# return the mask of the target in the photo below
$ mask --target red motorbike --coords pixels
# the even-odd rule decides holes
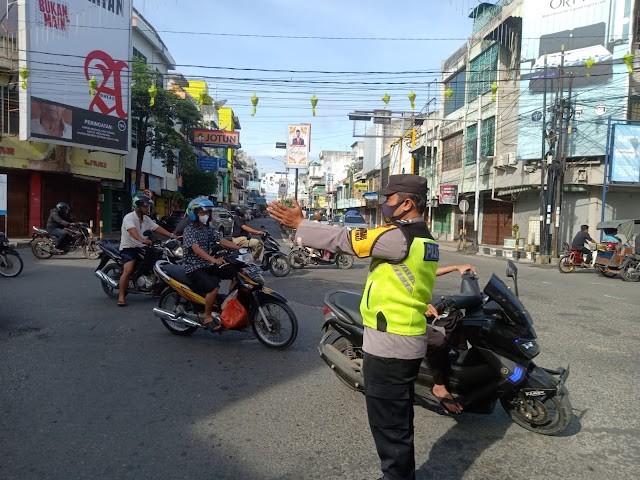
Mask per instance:
[[[589,268],[592,264],[587,263],[583,253],[579,250],[570,247],[566,241],[563,245],[563,252],[558,261],[558,268],[561,273],[570,273],[574,271],[576,267]]]

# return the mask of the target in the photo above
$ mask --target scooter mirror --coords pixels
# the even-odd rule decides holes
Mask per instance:
[[[516,266],[513,261],[509,260],[506,273],[507,277],[512,278],[516,278],[518,270]]]

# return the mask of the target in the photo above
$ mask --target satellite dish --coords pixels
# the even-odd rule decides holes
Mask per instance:
[[[220,101],[214,100],[214,105],[216,109],[218,109],[224,106],[227,102],[226,98],[225,100]]]

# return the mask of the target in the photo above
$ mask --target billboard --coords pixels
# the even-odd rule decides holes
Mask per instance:
[[[235,131],[213,130],[195,129],[193,142],[195,145],[209,147],[239,149],[240,147],[239,132]]]
[[[565,74],[563,83],[564,97],[568,100],[570,83],[572,91],[571,120],[572,131],[568,138],[568,157],[604,155],[607,131],[607,117],[624,118],[629,82],[629,72],[623,58],[629,51],[633,51],[631,29],[634,17],[632,0],[583,0],[579,1],[551,0],[524,0],[524,6],[522,42],[517,158],[521,160],[540,159],[542,155],[543,109],[544,92],[547,91],[547,129],[552,128],[549,108],[553,103],[560,79],[559,68],[564,47]]]
[[[611,167],[610,176],[612,182],[636,183],[640,183],[640,125],[625,125],[621,124],[613,126],[614,132],[612,150],[610,159]]]
[[[128,153],[130,142],[130,72],[129,68],[132,0],[117,0],[106,2],[79,0],[19,0],[19,21],[24,26],[20,28],[20,71],[29,74],[20,91],[20,139],[72,146],[117,153]]]
[[[440,188],[439,203],[449,205],[458,205],[458,185],[441,185]]]
[[[311,135],[311,124],[298,124],[296,125],[288,125],[287,132],[286,168],[307,168]]]

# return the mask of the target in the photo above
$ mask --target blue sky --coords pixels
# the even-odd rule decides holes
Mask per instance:
[[[211,94],[219,100],[226,99],[240,120],[242,149],[258,160],[259,169],[267,171],[282,170],[283,150],[274,149],[275,142],[284,141],[286,126],[290,123],[312,123],[311,157],[316,159],[320,150],[347,150],[355,140],[352,136],[353,125],[346,116],[350,110],[384,108],[381,98],[384,93],[391,95],[388,109],[410,110],[408,95],[413,88],[416,94],[416,109],[420,110],[427,101],[427,82],[440,78],[441,61],[458,48],[470,34],[472,22],[467,15],[477,0],[432,0],[417,2],[392,2],[380,0],[322,0],[303,2],[276,0],[213,2],[202,0],[134,0],[134,4],[159,32],[177,63],[177,70],[189,77],[208,79]],[[269,35],[366,37],[451,38],[455,40],[406,41],[289,39],[176,34],[167,31],[215,32]],[[426,70],[431,72],[399,76],[389,75],[338,75],[236,71],[201,67],[222,67],[363,72],[368,71],[392,72]],[[251,117],[251,96],[255,92],[260,99],[255,117]],[[317,117],[312,116],[310,98],[314,94],[318,96]],[[308,81],[355,82],[350,84],[312,84]],[[273,84],[272,79],[299,82]],[[401,80],[409,85],[388,85]],[[380,85],[363,85],[358,82],[372,82]]]

